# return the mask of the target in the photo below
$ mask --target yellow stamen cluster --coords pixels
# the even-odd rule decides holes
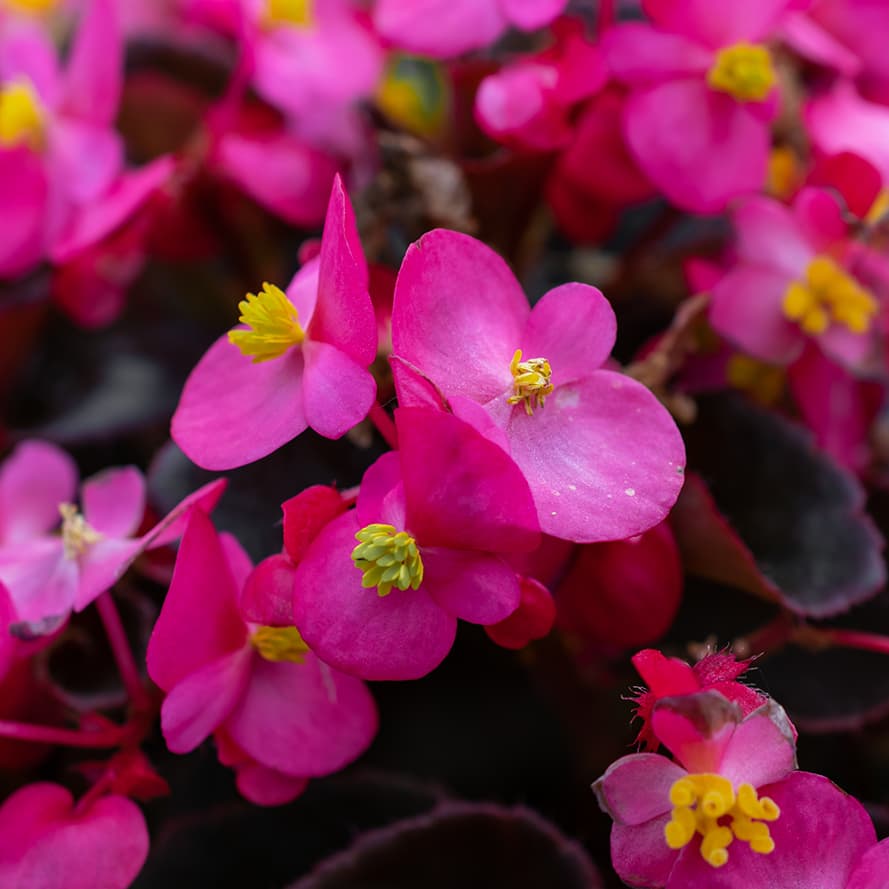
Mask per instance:
[[[359,543],[354,549],[351,556],[356,567],[363,572],[362,586],[366,588],[376,587],[381,597],[389,594],[394,586],[400,590],[418,589],[423,579],[424,567],[415,539],[405,532],[397,532],[393,525],[375,523],[362,528],[355,536]]]
[[[807,267],[804,280],[791,283],[784,294],[783,311],[788,319],[798,322],[806,334],[817,335],[823,333],[832,322],[843,325],[853,333],[862,334],[868,331],[878,308],[877,301],[869,291],[862,287],[830,257],[821,255],[813,259]]]
[[[309,27],[314,22],[313,9],[313,0],[266,0],[265,15],[265,21],[268,26],[285,25],[297,27]]]
[[[10,82],[0,89],[0,146],[7,147],[25,144],[35,151],[42,150],[45,140],[45,114],[39,97],[30,81],[25,79]]]
[[[775,405],[784,392],[786,381],[786,374],[783,368],[770,365],[742,354],[735,354],[729,360],[726,367],[726,375],[729,383],[732,387],[749,393],[759,402],[766,405]]]
[[[537,407],[543,408],[546,396],[552,393],[554,387],[551,381],[552,373],[550,364],[546,358],[534,358],[522,362],[522,349],[516,349],[510,364],[510,370],[513,376],[513,394],[507,398],[508,403],[514,405],[524,402],[525,411],[528,416],[533,415],[533,409]]]
[[[670,800],[673,806],[672,817],[665,827],[665,839],[669,847],[678,850],[685,846],[699,833],[702,838],[700,851],[703,858],[713,867],[722,867],[729,859],[728,848],[735,839],[748,843],[752,851],[761,854],[770,854],[775,847],[767,822],[776,821],[780,815],[780,809],[770,797],[759,798],[755,789],[748,783],[740,784],[736,792],[729,780],[718,774],[689,774],[673,783],[670,792]]]
[[[299,322],[297,309],[281,289],[266,282],[258,295],[250,293],[237,305],[240,312],[239,321],[247,325],[249,330],[236,329],[229,332],[228,336],[231,343],[238,347],[243,354],[252,357],[255,363],[277,358],[285,354],[292,346],[300,344],[306,335]]]
[[[305,654],[310,650],[295,627],[283,627],[261,626],[252,633],[251,642],[258,653],[266,660],[273,662],[282,662],[303,663]]]
[[[67,559],[74,559],[84,554],[89,547],[102,539],[103,535],[88,524],[83,516],[72,503],[64,502],[59,504],[58,508],[63,521],[61,530],[64,554]]]
[[[0,0],[0,6],[5,6],[16,12],[33,15],[43,15],[52,11],[58,4],[60,0]]]
[[[765,46],[742,42],[722,49],[718,52],[714,63],[707,74],[707,82],[712,89],[729,94],[740,102],[763,101],[778,81],[769,51]]]

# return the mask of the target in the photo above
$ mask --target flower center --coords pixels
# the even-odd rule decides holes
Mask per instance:
[[[63,520],[61,531],[64,555],[68,559],[74,559],[84,554],[89,547],[102,539],[103,535],[88,524],[83,516],[72,503],[64,502],[59,504],[58,508]]]
[[[298,630],[294,627],[282,627],[260,626],[252,633],[250,641],[258,653],[266,660],[273,662],[282,662],[303,663],[309,648],[303,640]]]
[[[763,101],[777,82],[777,77],[769,51],[765,46],[742,42],[722,49],[717,53],[715,61],[707,75],[707,82],[712,89],[729,94],[740,102]]]
[[[513,394],[507,398],[508,403],[514,405],[524,402],[525,412],[530,417],[533,413],[535,407],[543,408],[546,396],[552,393],[554,387],[551,382],[552,371],[549,361],[544,358],[533,358],[522,362],[522,349],[516,349],[510,364],[510,369],[513,376]]]
[[[45,123],[45,114],[39,97],[30,81],[25,78],[8,83],[0,91],[0,146],[8,147],[26,143],[34,151],[40,151],[44,147]]]
[[[311,25],[314,19],[312,10],[313,0],[266,0],[265,13],[265,23],[270,26],[285,25],[299,27],[307,27]]]
[[[58,4],[59,0],[0,0],[0,6],[5,6],[17,12],[35,15],[41,15],[52,11]]]
[[[702,837],[700,851],[703,858],[713,867],[722,867],[728,860],[728,848],[734,839],[748,843],[752,851],[761,854],[769,854],[776,848],[766,822],[776,821],[780,815],[780,808],[768,797],[759,798],[755,789],[748,783],[740,784],[736,792],[729,780],[718,774],[689,774],[673,783],[670,792],[670,800],[673,805],[672,818],[664,828],[666,843],[672,849],[682,849],[699,833]]]
[[[353,550],[351,555],[355,566],[363,572],[362,586],[366,588],[377,587],[379,597],[387,596],[394,586],[403,591],[409,588],[418,589],[423,579],[424,570],[422,559],[414,538],[405,532],[397,532],[393,525],[375,523],[362,528],[355,536],[359,543]]]
[[[831,322],[844,325],[853,333],[862,334],[868,331],[878,307],[877,302],[873,295],[859,284],[828,256],[817,256],[809,263],[803,280],[795,281],[788,286],[783,299],[783,312],[788,319],[798,322],[806,333],[816,335],[824,333]]]
[[[231,330],[228,335],[230,342],[239,348],[245,356],[252,356],[254,364],[284,355],[290,347],[301,343],[306,335],[299,323],[297,309],[283,291],[274,285],[265,282],[259,295],[250,293],[237,305],[240,312],[239,321],[247,325],[249,330]]]

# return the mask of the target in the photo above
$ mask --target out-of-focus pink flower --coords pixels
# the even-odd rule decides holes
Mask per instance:
[[[357,758],[368,747],[378,727],[374,701],[362,682],[328,667],[309,649],[291,622],[280,625],[280,601],[271,586],[265,607],[257,595],[250,600],[254,615],[272,623],[255,623],[244,619],[238,601],[252,568],[249,559],[232,537],[218,535],[206,513],[195,509],[183,536],[171,585],[149,643],[147,658],[149,676],[168,693],[161,709],[161,723],[165,739],[172,752],[187,753],[212,734],[216,737],[221,761],[235,767],[240,792],[259,804],[278,804],[299,795],[309,778],[330,774]]]
[[[870,847],[860,858],[848,882],[844,885],[843,889],[882,889],[886,881],[886,876],[889,872],[889,838]]]
[[[615,77],[632,88],[623,119],[625,137],[641,168],[664,195],[679,207],[703,214],[721,211],[732,197],[760,191],[765,182],[770,141],[769,124],[777,108],[777,77],[768,48],[764,45],[790,4],[790,0],[750,0],[726,16],[722,8],[704,0],[647,0],[643,5],[653,24],[630,23],[613,27],[603,36],[602,47]]]
[[[112,794],[75,803],[69,791],[57,784],[39,783],[26,786],[12,794],[0,807],[0,885],[24,889],[127,889],[140,871],[148,854],[149,838],[144,818],[138,807],[127,798]]]
[[[383,455],[365,474],[355,508],[333,520],[310,546],[298,568],[294,588],[294,622],[314,652],[338,668],[368,679],[414,679],[431,672],[444,658],[453,644],[458,618],[482,625],[494,624],[512,614],[520,604],[519,578],[501,554],[532,549],[540,539],[531,493],[518,468],[501,448],[459,418],[435,408],[399,408],[396,414],[400,450]]]
[[[788,364],[799,357],[810,338],[830,357],[853,370],[872,358],[881,306],[877,297],[856,275],[866,258],[866,250],[852,240],[850,231],[835,197],[822,189],[806,188],[799,193],[791,209],[766,197],[749,198],[732,215],[737,233],[737,262],[713,288],[710,318],[713,328],[754,357],[777,364]]]
[[[617,760],[593,786],[601,806],[614,820],[611,841],[612,862],[621,879],[633,886],[673,889],[736,889],[753,886],[797,886],[843,889],[859,859],[875,842],[874,827],[862,805],[820,775],[796,771],[794,734],[783,710],[771,700],[744,718],[739,708],[717,692],[707,691],[659,701],[651,719],[657,739],[675,756],[675,761],[654,753],[633,754]],[[830,856],[812,855],[812,849],[829,846]]]
[[[616,322],[612,309],[599,291],[587,285],[572,282],[551,290],[531,309],[521,288],[504,261],[481,242],[456,232],[437,230],[427,234],[409,248],[398,276],[393,313],[393,369],[401,405],[446,398],[455,413],[472,423],[508,451],[524,473],[533,494],[543,532],[579,542],[621,539],[643,532],[663,519],[675,500],[683,480],[684,446],[672,418],[645,387],[621,374],[601,368],[614,344]],[[430,394],[430,382],[441,395]]]
[[[172,421],[171,435],[190,459],[206,469],[224,469],[247,464],[273,452],[309,427],[327,438],[339,438],[367,415],[375,395],[375,381],[367,369],[376,356],[376,323],[368,289],[368,273],[348,196],[337,176],[330,198],[319,257],[303,265],[285,292],[267,283],[259,295],[250,294],[239,306],[245,327],[237,328],[215,342],[189,376]]]
[[[211,510],[221,495],[225,482],[212,482],[183,501],[149,532],[135,537],[145,511],[145,479],[136,467],[109,469],[84,481],[80,491],[80,510],[74,503],[78,471],[69,456],[51,444],[35,441],[21,443],[0,468],[0,581],[8,587],[17,620],[52,629],[73,610],[80,611],[113,585],[129,564],[143,551],[173,542],[182,532],[184,514],[194,505]]]
[[[566,7],[568,0],[377,0],[374,11],[374,24],[381,35],[397,48],[436,58],[450,58],[472,50],[482,48],[494,42],[511,26],[528,31],[543,27],[557,17]]]

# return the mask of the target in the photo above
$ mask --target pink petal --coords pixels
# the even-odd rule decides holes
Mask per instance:
[[[550,290],[534,306],[527,322],[521,342],[523,358],[542,357],[548,359],[552,367],[554,384],[561,385],[588,376],[607,360],[613,347],[617,329],[616,318],[609,302],[596,287],[578,283],[568,283]]]
[[[438,548],[425,548],[421,550],[425,572],[422,588],[441,608],[458,618],[475,624],[488,625],[506,619],[518,608],[521,597],[519,581],[515,571],[502,559],[495,556]]]
[[[316,485],[308,488],[281,504],[283,515],[283,540],[286,553],[293,565],[298,564],[309,545],[325,526],[347,509],[343,498],[334,486]],[[362,485],[362,492],[367,478],[366,473]]]
[[[808,15],[801,13],[786,16],[781,25],[781,33],[783,40],[795,51],[807,59],[832,68],[847,77],[856,77],[863,66],[859,57]]]
[[[78,474],[75,463],[63,450],[49,443],[33,440],[20,443],[0,467],[0,545],[15,544],[46,533],[60,523],[59,503],[74,501]]]
[[[0,583],[5,584],[14,604],[16,616],[22,621],[38,624],[48,619],[66,616],[73,606],[78,586],[78,566],[75,560],[66,558],[63,553],[61,538],[42,538],[0,551]]]
[[[297,571],[294,600],[294,619],[305,641],[318,656],[335,668],[362,678],[375,680],[420,678],[438,666],[452,646],[456,631],[456,619],[441,609],[423,590],[393,591],[381,598],[375,589],[361,588],[361,573],[349,558],[360,526],[352,511],[332,521],[310,547]]]
[[[273,555],[261,561],[249,575],[240,595],[239,605],[242,616],[247,621],[268,626],[293,626],[292,606],[295,566],[287,555]]]
[[[740,257],[750,263],[783,272],[789,280],[803,276],[808,262],[813,258],[816,251],[806,236],[806,232],[791,209],[773,199],[763,196],[756,196],[744,200],[731,216],[737,235],[737,249]]]
[[[161,726],[168,748],[175,753],[187,753],[194,749],[228,718],[247,689],[251,676],[252,651],[248,646],[207,664],[186,676],[171,689],[164,701],[161,710]]]
[[[390,451],[378,458],[363,475],[356,505],[355,515],[360,527],[376,522],[384,512],[391,512],[385,507],[398,499],[404,500],[403,490],[396,491],[401,485],[402,480],[400,456],[399,451]]]
[[[122,138],[113,130],[74,120],[60,120],[53,129],[48,151],[48,160],[54,187],[65,200],[77,205],[85,205],[100,198],[122,171],[124,158]]]
[[[747,108],[739,104],[729,96],[711,91],[703,80],[678,80],[633,93],[627,102],[624,120],[625,136],[640,167],[667,198],[681,208],[698,213],[714,213],[723,210],[730,199],[759,191],[765,182],[769,144],[769,127]]]
[[[783,310],[783,301],[787,288],[793,279],[782,272],[754,265],[739,265],[730,271],[713,289],[710,310],[710,321],[715,330],[753,356],[767,362],[787,365],[800,354],[807,339],[799,326],[785,317]]]
[[[668,31],[679,33],[715,48],[731,45],[742,41],[756,42],[766,38],[790,5],[789,0],[754,0],[726,5],[713,4],[710,0],[643,0],[642,7],[654,23]]]
[[[773,701],[769,701],[749,715],[738,725],[725,750],[719,772],[735,785],[746,782],[752,784],[755,788],[781,780],[796,767],[796,755],[795,732],[784,710]]]
[[[669,796],[672,785],[688,773],[665,756],[652,753],[639,753],[625,756],[613,763],[592,786],[601,807],[617,823],[636,826],[669,812],[672,807]]]
[[[871,332],[860,334],[851,331],[843,325],[832,324],[824,333],[817,337],[818,344],[827,356],[848,369],[855,369],[867,364],[869,359],[873,357],[875,346],[874,338]]]
[[[321,435],[331,439],[340,438],[350,429],[366,417],[376,396],[376,384],[373,375],[338,347],[321,342],[307,341],[303,347],[305,364],[303,376],[303,399],[306,423]]]
[[[146,496],[146,485],[144,475],[135,467],[128,467],[107,470],[86,480],[81,488],[81,501],[84,517],[89,525],[107,537],[123,538],[131,536],[137,529],[144,515]]]
[[[824,189],[807,187],[801,190],[794,200],[793,211],[799,227],[816,251],[827,251],[839,242],[847,240],[849,236],[849,227],[843,215],[843,210],[835,192]]]
[[[246,640],[247,629],[238,611],[237,600],[238,592],[221,541],[210,520],[201,510],[193,510],[180,546],[170,586],[150,639],[147,652],[148,674],[162,689],[168,690],[203,666],[242,648]]]
[[[845,885],[845,889],[884,889],[887,874],[889,874],[889,840],[884,840],[870,848],[862,855],[849,880]]]
[[[563,12],[569,0],[499,0],[500,7],[506,18],[514,25],[522,30],[531,31],[545,26]]]
[[[657,84],[664,80],[689,76],[704,75],[713,62],[713,52],[694,41],[675,33],[663,32],[640,22],[630,22],[610,28],[603,34],[601,47],[614,77],[627,84]]]
[[[660,817],[636,826],[613,825],[611,836],[611,851],[612,865],[620,877],[630,886],[661,887],[666,885],[678,854],[665,843],[664,830],[671,815],[666,814]],[[710,883],[702,883],[700,889],[709,888]],[[691,889],[691,884],[686,884],[686,889]]]
[[[6,83],[11,80],[26,78],[31,82],[42,101],[52,108],[57,103],[60,84],[60,75],[56,48],[45,29],[36,23],[28,23],[18,22],[16,27],[4,29],[4,33],[0,34],[0,82]]]
[[[188,377],[171,425],[171,436],[190,459],[205,469],[220,470],[245,465],[271,453],[301,433],[307,426],[302,400],[303,355],[300,348],[294,346],[283,356],[257,364],[245,355],[223,335],[213,344]]]
[[[10,624],[14,623],[16,619],[14,604],[5,586],[0,582],[0,682],[4,678],[11,663],[17,647],[16,641],[10,632]]]
[[[90,546],[88,550],[80,559],[80,570],[77,591],[72,605],[77,612],[81,611],[94,601],[101,594],[112,587],[123,575],[128,567],[143,547],[139,539],[119,539],[112,538],[101,540]]]
[[[17,276],[37,263],[42,256],[45,248],[45,218],[47,207],[49,187],[41,158],[25,146],[9,149],[0,149],[0,278],[11,278]]]
[[[288,803],[303,793],[308,784],[308,779],[293,777],[256,763],[251,762],[236,768],[236,783],[239,793],[255,805],[266,806],[274,806]]]
[[[182,536],[193,509],[199,509],[208,515],[212,512],[225,490],[227,483],[226,479],[220,478],[208,483],[187,496],[150,530],[141,539],[146,549],[153,549],[170,543]]]
[[[302,664],[269,662],[255,655],[250,687],[226,724],[232,738],[243,750],[262,764],[295,776],[322,776],[338,770],[358,757],[369,745],[377,730],[377,713],[372,697],[362,681],[333,670],[310,654]]]
[[[685,458],[683,441],[671,417],[648,389],[626,376],[608,371],[597,371],[585,379],[555,389],[543,409],[538,408],[530,418],[516,405],[507,428],[512,456],[523,471],[531,489],[543,532],[577,542],[593,542],[622,539],[638,534],[660,522],[672,506],[682,485]]]

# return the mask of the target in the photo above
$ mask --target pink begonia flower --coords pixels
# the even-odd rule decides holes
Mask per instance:
[[[259,804],[276,804],[298,796],[309,778],[331,774],[356,759],[369,745],[378,728],[374,701],[362,681],[331,669],[310,650],[292,624],[279,625],[280,604],[271,587],[267,612],[272,624],[244,620],[238,601],[253,566],[233,537],[218,534],[206,514],[196,509],[190,517],[177,557],[171,585],[149,643],[147,657],[149,676],[168,693],[161,708],[161,726],[169,748],[176,753],[190,752],[212,734],[216,737],[221,761],[236,768],[239,791]]]
[[[356,508],[331,521],[309,547],[298,567],[294,584],[294,620],[310,649],[338,668],[367,679],[416,679],[428,673],[444,659],[453,644],[458,618],[482,625],[494,624],[512,614],[520,604],[519,578],[501,554],[532,549],[540,539],[529,487],[506,453],[467,423],[437,408],[399,408],[396,416],[400,450],[383,455],[364,475]]]
[[[399,273],[392,318],[394,375],[401,405],[433,401],[422,378],[431,382],[454,410],[507,450],[524,473],[533,494],[543,532],[579,542],[620,539],[638,534],[663,520],[676,498],[683,482],[684,446],[673,419],[645,387],[620,373],[601,369],[613,346],[617,324],[610,305],[595,287],[573,282],[551,290],[531,309],[522,289],[503,259],[478,240],[452,231],[438,230],[428,233],[408,249]]]
[[[144,818],[139,808],[130,799],[114,794],[75,803],[69,791],[61,786],[45,782],[25,786],[8,797],[0,808],[0,886],[18,889],[127,889],[139,873],[148,855],[149,837]]]
[[[794,734],[782,708],[771,700],[744,718],[739,708],[716,691],[707,691],[661,700],[654,708],[652,722],[655,734],[676,759],[652,753],[631,754],[615,762],[593,786],[601,806],[614,820],[611,839],[612,862],[621,879],[633,886],[673,889],[738,889],[755,886],[805,887],[809,889],[843,889],[856,863],[876,839],[873,825],[862,805],[820,775],[796,771]],[[830,849],[830,855],[812,855],[812,848]]]
[[[862,855],[843,889],[884,889],[889,868],[889,838],[871,847]]]
[[[737,262],[713,288],[709,320],[718,332],[757,359],[777,364],[788,364],[799,357],[810,338],[831,358],[850,368],[860,367],[872,357],[881,309],[879,299],[858,276],[865,250],[854,242],[836,197],[821,189],[803,188],[790,208],[766,197],[752,197],[739,205],[733,216],[737,237]]]
[[[78,474],[71,457],[53,445],[38,441],[26,441],[19,445],[0,467],[0,582],[7,586],[18,620],[53,630],[72,610],[81,611],[106,590],[110,588],[140,553],[172,542],[181,534],[185,513],[195,505],[211,510],[223,492],[224,480],[212,482],[187,497],[153,528],[141,536],[134,536],[144,516],[146,494],[144,477],[134,466],[109,469],[84,481],[80,490],[80,510],[74,503]]]
[[[367,415],[376,394],[375,380],[367,369],[376,356],[376,323],[368,289],[368,274],[349,199],[338,176],[330,197],[319,256],[302,266],[284,292],[266,283],[259,295],[250,294],[239,306],[245,327],[237,328],[217,340],[199,362],[187,380],[171,426],[172,437],[192,461],[207,469],[228,469],[261,459],[309,428],[328,438],[339,438]]]
[[[760,191],[766,180],[771,121],[777,109],[777,77],[769,50],[764,45],[790,4],[790,0],[749,0],[733,8],[731,16],[708,0],[647,0],[642,4],[653,24],[629,23],[611,28],[602,38],[602,47],[615,78],[633,88],[624,112],[624,135],[642,170],[668,199],[681,208],[700,213],[719,213],[733,197]]]
[[[528,32],[543,27],[557,17],[567,7],[567,0],[377,0],[374,10],[374,23],[380,34],[396,48],[436,58],[449,58],[490,45],[512,26]]]

